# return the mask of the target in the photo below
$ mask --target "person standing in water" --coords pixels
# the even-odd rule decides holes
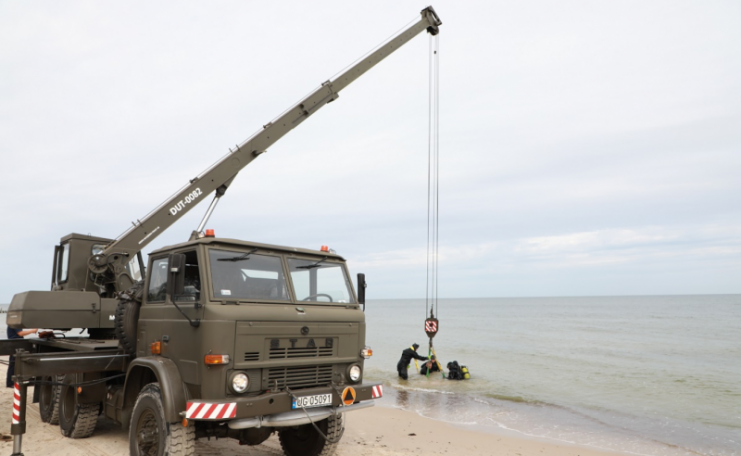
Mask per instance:
[[[415,342],[411,347],[403,350],[401,357],[397,365],[397,369],[399,376],[404,379],[408,379],[408,375],[407,371],[410,366],[410,363],[413,358],[418,360],[427,361],[427,358],[418,354],[416,351],[419,347]]]
[[[432,355],[430,359],[420,367],[420,375],[426,375],[430,372],[440,372],[440,371],[435,355]]]

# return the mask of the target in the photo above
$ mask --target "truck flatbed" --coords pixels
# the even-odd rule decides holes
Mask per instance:
[[[21,339],[4,341],[0,346],[0,355],[16,355],[16,372],[28,377],[38,377],[76,373],[97,372],[124,371],[130,356],[120,349],[116,340],[79,338],[39,339]]]

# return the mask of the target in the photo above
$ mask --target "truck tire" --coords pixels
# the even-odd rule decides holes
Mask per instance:
[[[191,456],[195,454],[195,427],[191,421],[186,428],[180,422],[170,423],[166,422],[160,387],[158,383],[150,383],[141,390],[134,406],[129,429],[130,456]]]
[[[61,433],[66,437],[75,439],[86,438],[92,435],[96,426],[100,409],[100,402],[79,404],[76,387],[71,385],[65,385],[60,387],[60,392],[58,404],[58,417]],[[65,379],[65,383],[73,383],[75,376],[71,375]]]
[[[119,341],[119,345],[127,354],[136,355],[137,327],[138,319],[139,315],[140,303],[134,300],[124,298],[120,300],[117,306],[115,314],[115,334]]]
[[[278,431],[279,440],[284,453],[288,456],[329,456],[333,455],[344,432],[344,418],[342,414],[337,414],[314,424],[326,435],[329,440],[326,440],[319,434],[311,423],[294,427],[285,428]]]
[[[87,329],[90,339],[107,339],[105,340],[113,339],[117,339],[116,334],[114,328],[89,328]]]
[[[61,382],[63,376],[50,376],[46,377],[41,377],[42,382],[39,386],[39,411],[42,422],[54,425],[59,424],[59,406],[60,386],[51,384],[53,382]]]

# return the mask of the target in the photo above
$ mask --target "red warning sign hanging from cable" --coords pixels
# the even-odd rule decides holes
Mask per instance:
[[[438,319],[434,318],[429,318],[425,320],[425,331],[428,337],[432,338],[437,334],[438,330],[439,323]]]

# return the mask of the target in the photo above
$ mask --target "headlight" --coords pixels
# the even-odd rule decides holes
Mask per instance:
[[[238,393],[242,393],[246,391],[249,386],[249,377],[244,373],[240,372],[232,376],[232,384],[231,386],[234,392]]]
[[[358,382],[361,376],[361,370],[360,366],[356,365],[352,365],[348,370],[348,377],[351,382]]]

